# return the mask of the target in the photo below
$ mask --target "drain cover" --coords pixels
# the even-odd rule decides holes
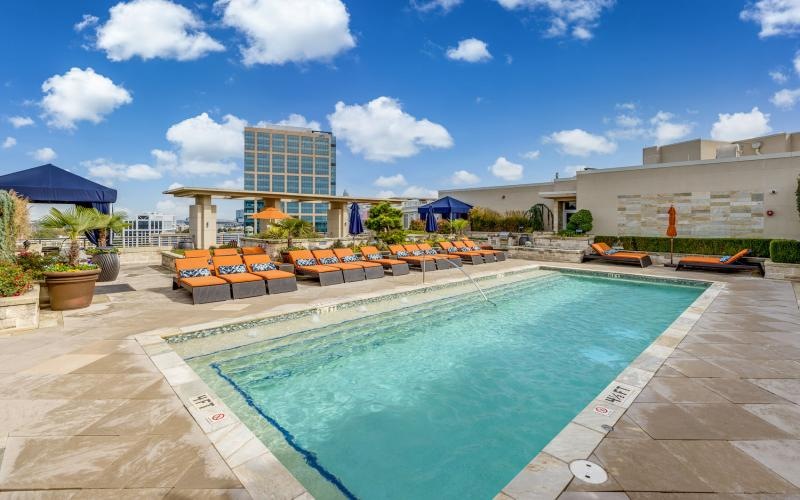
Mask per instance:
[[[571,471],[575,477],[585,482],[592,484],[601,484],[607,481],[608,476],[605,470],[599,465],[587,460],[576,460],[571,462],[569,466]]]

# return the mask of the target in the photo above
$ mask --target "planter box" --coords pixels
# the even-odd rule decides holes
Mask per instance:
[[[776,263],[770,260],[764,260],[765,278],[772,279],[792,281],[800,281],[800,264]]]
[[[172,273],[175,273],[175,260],[183,258],[183,256],[179,254],[168,251],[161,251],[161,266],[165,268]]]
[[[0,333],[11,334],[24,330],[36,329],[39,325],[39,284],[34,284],[30,290],[22,295],[14,297],[6,297],[0,298]]]
[[[515,246],[507,248],[508,258],[542,261],[559,262],[580,263],[584,254],[584,250],[549,248],[526,247]]]

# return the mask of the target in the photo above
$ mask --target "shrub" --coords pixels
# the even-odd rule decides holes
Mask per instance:
[[[589,233],[593,226],[593,218],[591,212],[585,209],[579,210],[571,216],[567,224],[567,229],[576,232]]]
[[[469,211],[469,217],[470,225],[473,231],[498,231],[502,217],[501,214],[491,209],[483,207],[475,207]]]
[[[385,244],[400,244],[405,242],[407,236],[405,231],[398,229],[397,230],[385,231],[377,234],[377,238]]]
[[[446,219],[439,219],[437,222],[437,232],[440,234],[448,234],[452,233],[452,229],[451,222]]]
[[[20,266],[10,262],[2,262],[0,265],[0,297],[11,297],[20,295],[26,292],[31,287],[31,276]]]
[[[751,249],[751,256],[765,258],[770,256],[769,251],[770,239],[724,238],[674,238],[674,252],[682,254],[715,255],[732,255],[745,248]],[[621,243],[624,248],[629,250],[651,252],[660,252],[665,253],[670,251],[670,239],[666,237],[622,236],[594,236],[595,242],[604,242],[612,246],[617,242]]]
[[[41,280],[45,278],[43,274],[45,269],[56,262],[56,257],[46,256],[34,251],[19,253],[15,259],[17,265],[23,269],[33,280]]]
[[[409,226],[409,230],[414,231],[426,232],[425,231],[425,220],[415,219],[410,222]]]
[[[382,202],[370,208],[368,218],[364,221],[364,225],[369,229],[378,233],[402,229],[402,211],[392,206],[387,202]]]
[[[794,240],[777,239],[771,241],[769,245],[770,258],[773,262],[782,263],[800,263],[800,241]]]
[[[531,229],[531,221],[525,212],[516,210],[517,211],[509,211],[504,214],[506,215],[499,220],[499,230],[505,231],[516,232],[520,231],[521,227],[523,232]]]
[[[333,248],[340,249],[346,247],[340,239],[336,239],[333,244],[332,247]]]

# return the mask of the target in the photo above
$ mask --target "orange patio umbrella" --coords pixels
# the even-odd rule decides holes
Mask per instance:
[[[674,239],[677,235],[676,221],[677,217],[677,212],[673,205],[671,205],[668,211],[669,217],[668,226],[666,234],[670,239],[670,266],[674,265],[673,264],[673,249]]]
[[[250,217],[255,219],[268,220],[272,220],[287,219],[292,217],[287,214],[274,207],[269,207],[257,213],[248,215]]]

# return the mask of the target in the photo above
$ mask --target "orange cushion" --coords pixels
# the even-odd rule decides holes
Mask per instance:
[[[405,262],[400,260],[394,259],[376,259],[378,260],[373,260],[368,262],[373,263],[386,264],[391,265],[404,264]]]
[[[246,282],[259,281],[263,279],[256,275],[248,273],[236,273],[234,274],[229,274],[221,275],[220,278],[227,281],[231,283],[241,283]]]
[[[264,279],[270,280],[271,279],[275,279],[290,278],[296,276],[293,274],[288,272],[277,270],[273,270],[269,271],[256,272],[252,273]]]
[[[629,258],[642,259],[648,256],[647,254],[628,252],[624,251],[620,251],[610,255],[606,255],[606,257],[611,258],[622,258],[631,259]]]
[[[192,287],[199,287],[228,284],[227,282],[217,277],[209,276],[207,277],[201,277],[185,278],[180,280],[181,282],[186,284]]]
[[[607,247],[607,245],[599,243],[593,243],[590,245],[595,252],[599,255],[605,255],[605,252],[610,248],[604,248],[604,246]]]
[[[686,257],[681,259],[680,262],[687,263],[715,264],[722,264],[719,259],[720,258],[714,257],[706,257],[698,256],[696,257]]]
[[[314,273],[340,272],[339,269],[333,267],[322,265],[315,265],[311,266],[300,266],[297,268],[298,270],[307,271]]]
[[[360,265],[353,263],[337,263],[333,264],[324,264],[324,266],[326,266],[333,267],[338,269],[345,270],[364,269]]]
[[[726,264],[731,264],[735,262],[745,256],[750,252],[750,249],[744,249],[729,258],[725,263]]]

